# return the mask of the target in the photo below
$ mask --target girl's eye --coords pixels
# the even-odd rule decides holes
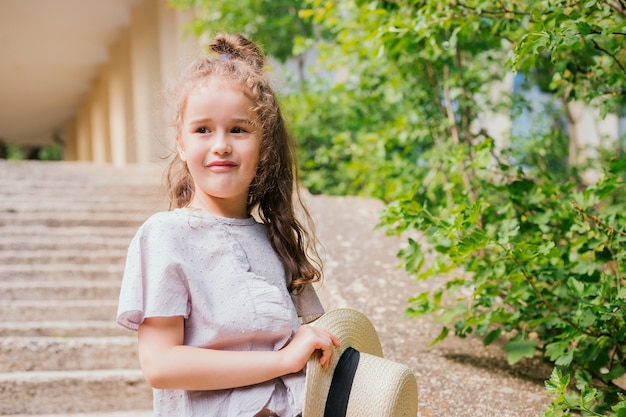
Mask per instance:
[[[209,132],[209,129],[205,127],[201,127],[196,129],[196,132],[201,134],[205,134]]]
[[[243,133],[247,132],[243,129],[239,127],[234,127],[231,131],[231,132],[236,134],[239,133]]]

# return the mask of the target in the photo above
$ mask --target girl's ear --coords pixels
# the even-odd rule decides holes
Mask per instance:
[[[186,157],[182,142],[178,136],[176,138],[176,145],[177,151],[181,160],[184,162],[186,162]]]

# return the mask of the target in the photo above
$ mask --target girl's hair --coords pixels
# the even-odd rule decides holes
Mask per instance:
[[[299,192],[297,163],[294,142],[286,126],[276,97],[264,73],[265,57],[262,51],[257,45],[240,34],[217,34],[211,42],[210,49],[216,54],[193,61],[183,73],[175,93],[175,125],[179,135],[187,98],[190,91],[211,77],[219,77],[241,91],[253,104],[252,110],[261,140],[259,162],[255,176],[249,188],[247,206],[248,214],[256,210],[262,222],[268,226],[271,243],[284,265],[290,286],[289,290],[296,294],[303,291],[305,284],[321,280],[321,262],[315,247],[314,233],[309,213],[303,204]],[[189,206],[194,194],[194,184],[186,164],[175,154],[169,166],[167,180],[170,199],[170,208]],[[297,218],[294,203],[299,207],[311,230],[307,231]]]

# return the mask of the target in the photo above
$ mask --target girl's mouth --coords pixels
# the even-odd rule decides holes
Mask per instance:
[[[219,160],[211,162],[207,166],[208,168],[221,169],[227,169],[237,166],[235,165],[237,164],[232,161],[226,160]]]

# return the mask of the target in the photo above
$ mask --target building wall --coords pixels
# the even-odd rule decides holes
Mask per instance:
[[[110,48],[108,61],[101,66],[99,74],[75,115],[65,127],[65,159],[121,165],[135,163],[140,164],[161,161],[168,155],[174,144],[174,132],[168,121],[167,108],[163,92],[165,87],[175,79],[182,65],[202,53],[199,41],[193,37],[184,37],[183,26],[193,18],[192,13],[173,10],[167,7],[167,0],[144,0],[131,11],[130,25],[120,31],[118,39]]]

